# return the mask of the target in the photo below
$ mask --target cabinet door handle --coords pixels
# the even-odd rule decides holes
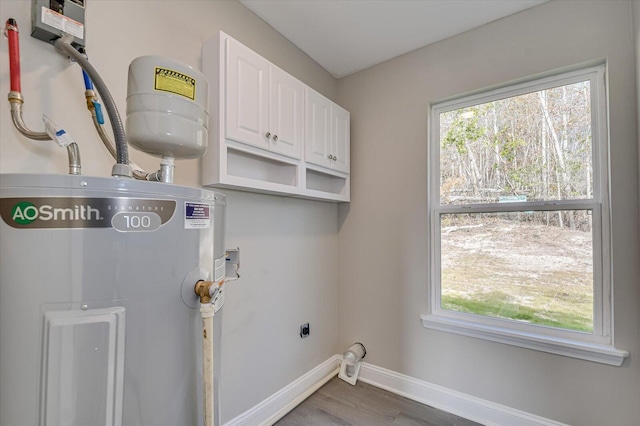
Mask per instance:
[[[276,142],[278,141],[278,136],[276,135],[273,136],[273,141]]]
[[[333,160],[336,161],[338,159],[337,156],[333,156]]]
[[[266,135],[267,139],[270,139],[271,138],[271,134],[270,132],[266,132],[265,137]]]
[[[328,159],[332,160],[333,158],[331,154],[329,154],[328,157]]]

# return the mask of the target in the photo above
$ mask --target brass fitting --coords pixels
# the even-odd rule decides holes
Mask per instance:
[[[195,293],[200,299],[200,303],[204,304],[211,303],[211,295],[210,290],[212,286],[216,285],[215,282],[199,280],[195,285],[194,289]]]
[[[8,101],[12,104],[16,103],[17,104],[22,104],[24,103],[24,99],[20,92],[12,91],[11,90],[8,94]]]
[[[95,92],[92,90],[85,90],[85,96],[88,110],[93,111],[95,108],[94,103],[93,103],[95,99]]]

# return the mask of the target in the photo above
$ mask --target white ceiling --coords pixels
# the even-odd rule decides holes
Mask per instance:
[[[239,0],[245,5],[337,78],[362,70],[416,49],[543,3],[548,0]]]

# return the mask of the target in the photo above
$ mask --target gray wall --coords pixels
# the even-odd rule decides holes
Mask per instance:
[[[338,247],[337,226],[337,208],[335,204],[225,191],[229,195],[227,247],[241,246],[243,279],[229,285],[223,323],[222,415],[224,422],[250,408],[337,352]],[[328,97],[335,98],[338,83],[332,76],[237,1],[188,1],[88,1],[87,20],[88,52],[91,60],[109,86],[123,115],[125,111],[127,68],[132,59],[141,55],[158,54],[175,58],[199,68],[202,42],[216,35],[219,30],[225,31]],[[21,50],[26,121],[33,129],[42,130],[41,114],[46,113],[80,143],[84,175],[108,176],[113,162],[95,134],[85,104],[81,71],[54,52],[52,47],[30,37],[30,0],[0,0],[0,17],[3,23],[10,17],[16,18],[21,29]],[[50,142],[32,142],[19,135],[10,122],[8,103],[0,101],[0,172],[5,173],[66,173],[66,152]],[[176,183],[192,186],[200,184],[198,161],[179,161],[176,170]],[[7,44],[4,38],[0,46],[0,94],[9,92]],[[149,170],[158,168],[158,160],[132,150],[131,157]],[[307,321],[311,321],[312,331],[310,338],[300,340],[297,327]]]
[[[106,80],[124,113],[128,64],[134,57],[150,54],[170,56],[199,67],[201,43],[222,29],[325,95],[343,104],[352,114],[352,204],[340,206],[338,223],[335,204],[225,191],[229,197],[227,246],[241,246],[243,279],[229,286],[224,319],[222,399],[224,421],[246,410],[356,340],[367,344],[368,362],[474,395],[575,425],[634,424],[640,416],[640,368],[634,358],[640,349],[637,146],[630,2],[553,2],[401,57],[338,81],[236,1],[90,1],[87,20],[89,56]],[[613,198],[616,346],[631,351],[631,359],[618,368],[423,329],[418,316],[426,311],[426,146],[428,104],[445,97],[572,64],[604,58],[609,60]],[[25,120],[39,130],[43,111],[64,127],[81,143],[85,174],[108,176],[112,162],[96,137],[84,106],[82,79],[78,67],[61,59],[50,47],[29,37],[30,1],[0,0],[0,19],[16,18],[23,31],[21,37]],[[50,143],[25,141],[10,125],[7,101],[0,102],[0,172],[66,173],[66,152]],[[193,186],[200,184],[198,162],[178,162],[177,183]],[[0,94],[9,92],[6,42],[0,43]],[[312,323],[312,337],[300,341],[296,327],[305,320]],[[133,158],[149,169],[156,167],[157,160],[134,151]],[[638,0],[634,12],[640,23]]]
[[[573,425],[636,425],[640,416],[640,364],[636,361],[640,350],[640,253],[638,237],[638,148],[636,128],[634,57],[630,1],[553,1],[413,52],[339,80],[339,103],[351,111],[352,141],[352,203],[339,207],[340,233],[340,348],[358,340],[366,344],[370,363],[478,397]],[[571,65],[606,58],[609,64],[612,208],[613,220],[613,268],[615,292],[615,345],[632,353],[621,367],[613,367],[422,328],[419,318],[427,309],[427,122],[429,104],[444,98]]]

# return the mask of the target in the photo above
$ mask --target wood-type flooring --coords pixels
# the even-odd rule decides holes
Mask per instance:
[[[375,426],[382,425],[405,426],[481,426],[471,421],[397,395],[364,383],[360,382],[353,386],[337,378],[332,379],[279,421],[275,426]]]

